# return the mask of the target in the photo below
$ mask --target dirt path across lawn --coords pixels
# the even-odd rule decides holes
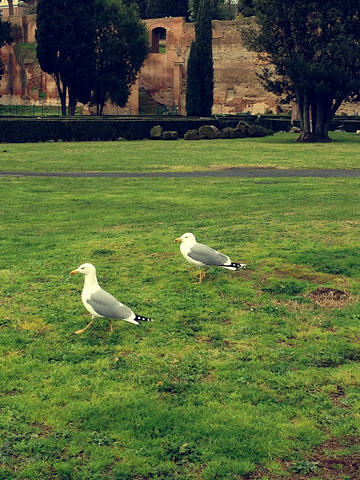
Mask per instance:
[[[167,172],[38,172],[16,171],[0,171],[0,177],[89,177],[140,178],[171,178],[175,177],[180,178],[213,177],[221,177],[264,178],[268,177],[272,178],[295,177],[317,177],[321,178],[344,177],[353,178],[360,177],[360,169],[349,170],[345,169],[309,169],[295,170],[289,169],[243,168],[231,168],[227,169],[211,171]]]

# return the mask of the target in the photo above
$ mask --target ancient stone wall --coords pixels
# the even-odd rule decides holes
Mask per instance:
[[[0,103],[5,105],[12,104],[35,104],[39,105],[44,103],[49,104],[58,105],[59,101],[55,82],[52,77],[41,70],[36,57],[35,33],[36,23],[36,15],[29,15],[27,16],[11,16],[12,30],[12,34],[14,38],[14,43],[9,46],[5,46],[0,50],[0,54],[5,67],[5,72],[0,83]]]
[[[241,19],[234,21],[213,21],[213,50],[214,72],[214,103],[213,110],[214,114],[249,112],[254,113],[263,113],[267,110],[276,111],[277,98],[262,87],[255,74],[257,67],[255,54],[245,49],[242,41],[240,29],[246,26],[249,20],[245,19]],[[191,43],[195,36],[194,24],[185,22],[183,18],[167,18],[146,20],[150,42],[153,43],[152,31],[162,28],[166,30],[166,53],[151,53],[144,64],[139,76],[139,87],[147,92],[159,103],[175,109],[180,113],[185,113],[186,69]]]
[[[148,96],[155,103],[174,113],[185,114],[186,69],[191,43],[195,36],[194,24],[185,22],[182,17],[170,18],[149,19],[145,21],[149,32],[149,39],[152,46],[152,51],[143,65],[126,107],[122,109],[111,105],[106,106],[104,114],[139,114],[139,92]],[[279,99],[264,89],[256,76],[258,66],[255,54],[244,47],[241,36],[241,28],[245,28],[252,19],[240,19],[233,21],[213,21],[214,99],[213,114],[219,114],[249,112],[255,114],[270,110],[276,112]],[[59,105],[56,84],[51,76],[41,71],[35,55],[35,37],[36,15],[11,16],[15,41],[13,45],[3,47],[0,52],[5,68],[5,72],[0,83],[0,104]],[[340,110],[353,115],[357,107],[350,104]],[[84,113],[94,113],[87,105]]]
[[[192,41],[195,35],[193,23],[186,23],[182,17],[145,20],[149,33],[149,38],[153,51],[146,60],[139,75],[138,81],[134,87],[127,106],[122,110],[108,105],[105,113],[127,113],[138,114],[139,90],[145,93],[160,105],[165,107],[170,111],[185,115],[186,67]],[[255,72],[256,68],[255,55],[244,48],[241,38],[240,29],[246,20],[235,21],[213,21],[214,90],[214,102],[213,113],[218,114],[248,111],[255,113],[276,109],[276,97],[264,90],[257,79]],[[1,103],[8,104],[36,103],[41,104],[58,104],[56,85],[52,77],[42,72],[36,60],[35,48],[26,48],[25,44],[35,44],[36,15],[11,17],[15,44],[1,48],[1,54],[6,70],[0,84]]]

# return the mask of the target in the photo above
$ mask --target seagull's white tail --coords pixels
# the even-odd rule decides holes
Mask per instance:
[[[124,319],[126,322],[137,325],[140,323],[134,319]]]

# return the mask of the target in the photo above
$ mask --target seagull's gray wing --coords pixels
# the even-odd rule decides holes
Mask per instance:
[[[196,243],[190,250],[188,256],[194,260],[201,262],[205,265],[212,266],[221,266],[228,262],[229,262],[229,257],[226,255],[215,250],[207,245]]]
[[[131,309],[125,305],[121,304],[118,300],[109,293],[102,289],[98,289],[95,293],[91,294],[90,298],[86,300],[89,305],[95,310],[97,314],[107,318],[114,319],[119,319],[121,320],[129,318],[133,313]]]

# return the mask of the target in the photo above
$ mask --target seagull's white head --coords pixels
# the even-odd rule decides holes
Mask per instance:
[[[86,276],[87,275],[91,273],[96,273],[96,269],[95,268],[92,264],[88,263],[85,263],[81,265],[76,269],[71,271],[70,274],[73,275],[77,273],[80,273]]]
[[[191,244],[196,243],[196,239],[194,235],[193,234],[188,232],[189,233],[184,233],[180,238],[176,238],[175,241],[178,242]]]

